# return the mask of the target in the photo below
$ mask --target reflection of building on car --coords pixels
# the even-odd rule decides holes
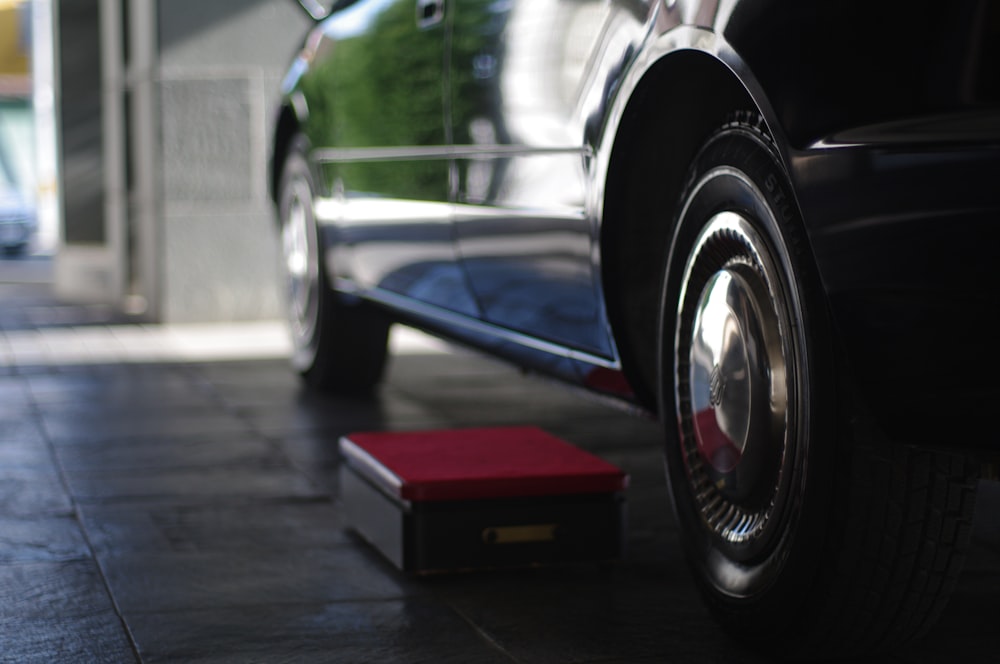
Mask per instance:
[[[992,272],[1000,239],[1000,197],[995,182],[1000,156],[1000,2],[914,0],[677,0],[340,0],[309,34],[286,77],[274,135],[271,179],[283,246],[295,364],[310,386],[343,391],[371,390],[383,372],[388,328],[395,320],[412,324],[643,409],[662,419],[671,500],[691,569],[713,614],[736,638],[783,655],[841,655],[894,647],[924,632],[944,606],[965,554],[980,467],[995,469],[1000,446],[991,437],[1000,370],[993,319],[999,303]],[[302,0],[315,14],[331,3]]]
[[[14,169],[8,158],[9,157],[0,134],[0,247],[6,255],[14,255],[24,252],[28,246],[36,230],[36,216],[34,206],[30,204],[19,188]]]

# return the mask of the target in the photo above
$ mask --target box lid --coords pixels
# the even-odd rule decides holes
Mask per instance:
[[[340,451],[345,463],[383,489],[403,500],[416,501],[439,501],[614,492],[624,490],[627,485],[627,476],[619,468],[536,427],[500,427],[487,428],[401,432],[353,433],[340,439]]]

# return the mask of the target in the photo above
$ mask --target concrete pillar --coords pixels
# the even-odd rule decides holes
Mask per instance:
[[[291,0],[62,0],[57,4],[57,103],[59,122],[63,234],[56,265],[57,291],[72,299],[103,300],[149,320],[172,322],[263,319],[279,316],[277,238],[266,185],[268,148],[280,80],[311,22]]]
[[[159,46],[159,110],[162,120],[163,319],[173,321],[237,320],[279,316],[277,237],[266,185],[268,145],[280,81],[310,23],[296,3],[286,0],[162,0],[158,2]]]

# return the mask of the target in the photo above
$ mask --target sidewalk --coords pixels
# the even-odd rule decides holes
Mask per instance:
[[[185,362],[287,358],[291,344],[283,321],[259,321],[238,323],[151,325],[129,323],[125,317],[117,314],[109,306],[59,303],[50,293],[51,261],[43,256],[0,261],[0,368],[85,365],[148,362]],[[396,328],[392,340],[393,354],[447,352],[447,345],[408,328]]]

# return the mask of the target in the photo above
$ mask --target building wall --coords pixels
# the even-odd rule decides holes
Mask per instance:
[[[266,319],[280,315],[277,234],[266,186],[268,145],[280,81],[310,22],[292,0],[161,0],[156,4],[159,37],[158,93],[161,146],[160,194],[162,228],[159,234],[162,270],[160,319],[170,322]]]

